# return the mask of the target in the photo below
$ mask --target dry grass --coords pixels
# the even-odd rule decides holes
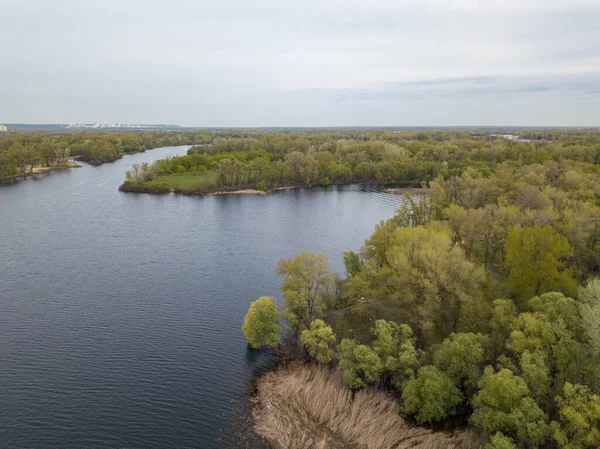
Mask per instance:
[[[255,399],[256,405],[253,412],[256,432],[268,440],[275,448],[296,449],[408,449],[476,449],[480,447],[475,435],[468,431],[438,432],[428,429],[410,426],[400,417],[397,402],[385,393],[373,390],[361,390],[354,395],[342,382],[339,376],[319,367],[297,366],[268,373],[258,380],[258,394]]]

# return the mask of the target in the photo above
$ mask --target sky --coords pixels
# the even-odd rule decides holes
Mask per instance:
[[[600,126],[600,0],[159,0],[0,0],[0,123],[60,123],[77,122],[171,124],[208,127],[323,126]]]

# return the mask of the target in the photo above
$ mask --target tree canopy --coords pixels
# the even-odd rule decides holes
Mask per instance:
[[[257,349],[262,347],[273,348],[277,347],[280,343],[280,337],[281,327],[279,321],[279,311],[276,303],[273,297],[262,296],[252,303],[246,315],[242,329],[250,346]]]

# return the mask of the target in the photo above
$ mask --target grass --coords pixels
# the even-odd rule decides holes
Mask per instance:
[[[291,365],[287,368],[267,373],[257,381],[258,393],[254,400],[256,404],[253,413],[256,432],[265,438],[276,448],[297,449],[409,449],[476,449],[480,447],[475,435],[470,431],[439,432],[429,429],[410,426],[400,417],[398,403],[385,392],[367,389],[354,393],[345,386],[339,376],[323,368],[312,366]]]
[[[178,188],[183,189],[187,189],[202,185],[207,187],[209,186],[216,185],[218,178],[218,173],[215,171],[207,171],[205,174],[199,175],[189,173],[177,174],[172,174],[164,176],[159,176],[156,180],[145,183],[150,186],[167,184],[172,190]]]

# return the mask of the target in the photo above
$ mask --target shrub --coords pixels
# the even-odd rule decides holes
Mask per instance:
[[[267,189],[267,185],[265,181],[263,179],[256,184],[256,189],[262,191],[266,191]]]

